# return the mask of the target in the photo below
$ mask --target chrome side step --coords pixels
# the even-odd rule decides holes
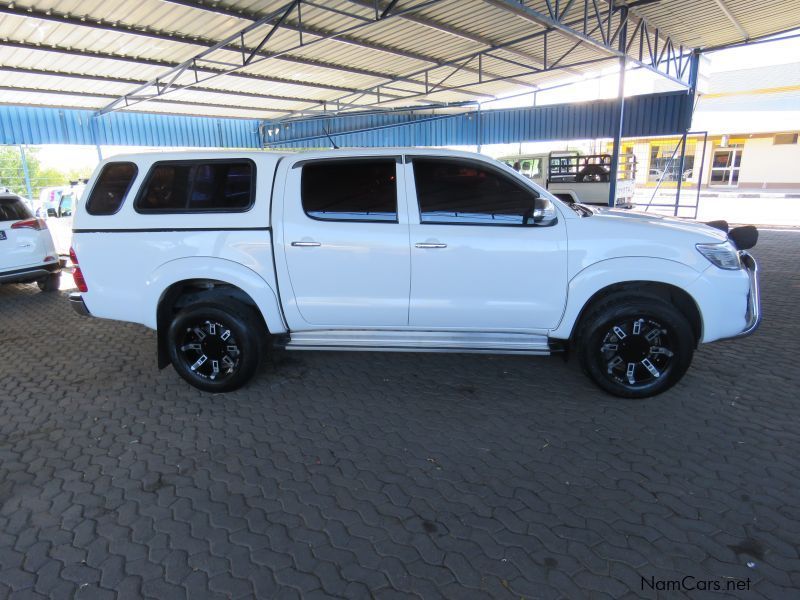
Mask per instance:
[[[292,333],[284,348],[288,350],[332,350],[377,351],[438,352],[462,352],[549,355],[551,351],[546,335],[506,333],[488,333],[392,330],[319,330]]]

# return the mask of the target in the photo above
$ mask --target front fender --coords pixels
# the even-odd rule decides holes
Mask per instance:
[[[587,302],[599,291],[614,284],[639,281],[646,281],[674,285],[692,295],[688,289],[702,274],[687,265],[671,260],[646,257],[625,257],[604,260],[593,264],[578,272],[569,282],[566,308],[558,327],[550,333],[550,337],[556,339],[568,339],[571,335],[578,318]],[[703,321],[703,308],[698,302],[698,307]]]
[[[194,279],[211,279],[223,282],[239,288],[251,297],[260,311],[271,333],[283,333],[287,331],[275,290],[260,276],[254,271],[238,263],[224,259],[204,256],[177,259],[163,264],[152,272],[145,282],[144,305],[145,312],[140,322],[153,329],[157,329],[157,311],[158,305],[166,290],[172,285],[182,281]]]

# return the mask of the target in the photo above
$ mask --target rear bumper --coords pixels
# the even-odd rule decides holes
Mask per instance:
[[[56,261],[55,262],[42,265],[9,271],[0,272],[0,283],[27,283],[36,281],[53,274],[59,273],[61,270],[60,262]]]
[[[76,292],[69,293],[69,302],[73,309],[78,315],[83,316],[91,316],[91,314],[86,306],[80,293]]]

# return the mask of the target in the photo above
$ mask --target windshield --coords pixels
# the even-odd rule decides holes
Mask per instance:
[[[20,198],[0,198],[0,222],[5,221],[16,221],[28,219],[33,216],[26,204]]]

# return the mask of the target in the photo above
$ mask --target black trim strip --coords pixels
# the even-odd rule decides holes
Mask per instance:
[[[233,227],[187,228],[136,228],[102,229],[73,229],[73,234],[80,233],[130,233],[153,232],[193,232],[236,231],[271,231],[271,227]]]
[[[40,272],[44,272],[54,274],[61,271],[61,264],[56,260],[55,262],[44,264],[38,266],[19,269],[8,271],[0,272],[0,280],[13,277],[38,274]]]
[[[375,155],[334,156],[322,156],[299,160],[294,163],[291,168],[294,169],[301,168],[310,163],[323,162],[346,161],[355,161],[360,162],[372,160],[393,160],[397,163],[402,163],[403,155],[399,154]]]

